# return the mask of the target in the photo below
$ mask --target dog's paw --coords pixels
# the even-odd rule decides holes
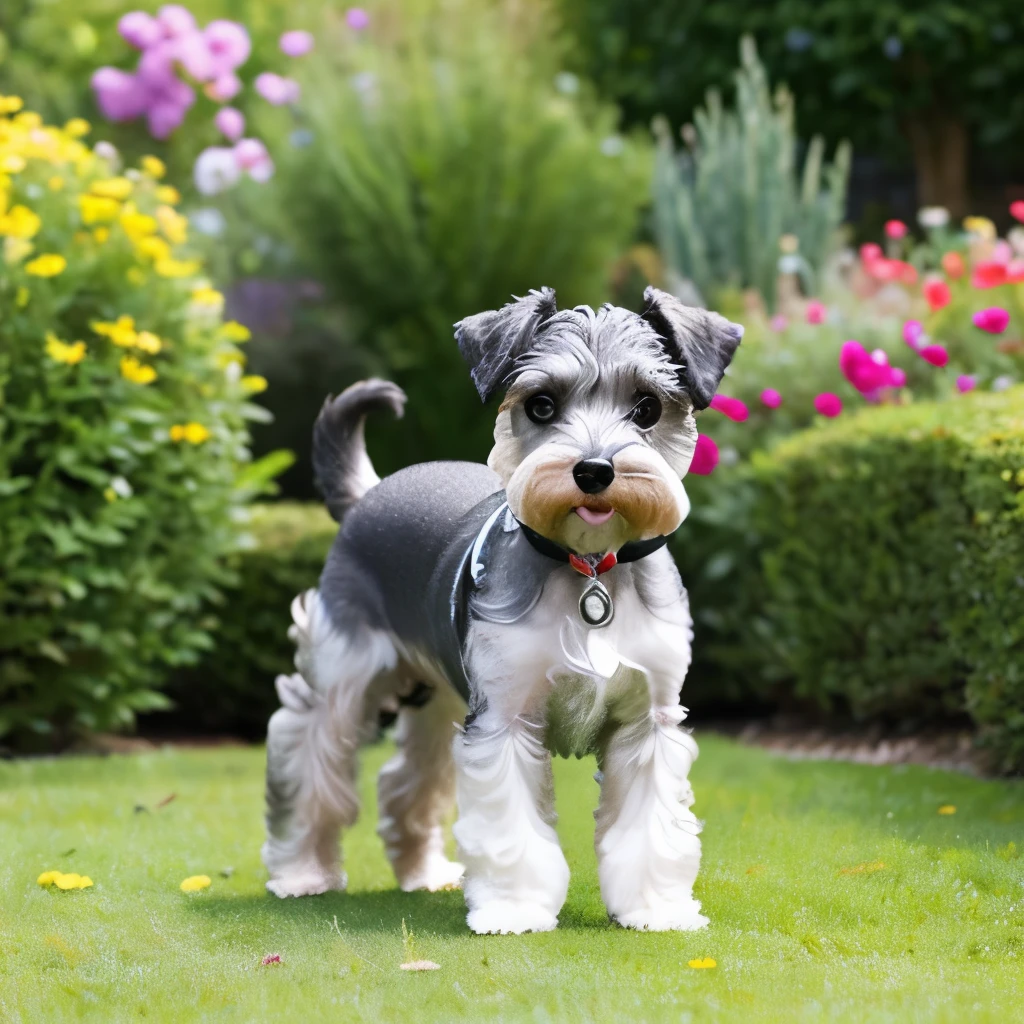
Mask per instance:
[[[671,903],[652,908],[644,908],[625,914],[614,915],[614,919],[623,927],[637,930],[654,931],[693,931],[706,927],[710,920],[700,912],[700,904],[695,899],[681,903]]]
[[[465,869],[461,863],[450,861],[443,857],[437,856],[428,859],[419,867],[401,878],[400,885],[402,890],[408,892],[419,890],[436,891],[460,888]]]
[[[309,871],[287,874],[270,880],[265,884],[268,891],[281,898],[317,895],[330,891],[344,890],[347,883],[344,873],[327,874],[316,871]]]
[[[478,934],[520,934],[526,932],[539,932],[555,930],[557,923],[557,917],[544,907],[536,903],[506,900],[494,900],[472,910],[467,914],[467,923],[471,930]]]

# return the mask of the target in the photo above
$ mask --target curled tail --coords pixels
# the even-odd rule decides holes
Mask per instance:
[[[336,397],[328,396],[314,424],[312,456],[316,482],[334,519],[340,521],[347,510],[379,481],[365,448],[364,425],[366,415],[371,411],[390,410],[397,418],[403,415],[406,395],[396,384],[380,379],[370,379],[353,384]]]

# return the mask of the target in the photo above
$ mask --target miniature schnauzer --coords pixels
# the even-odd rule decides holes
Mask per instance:
[[[282,707],[270,719],[267,746],[267,889],[279,896],[304,896],[345,887],[338,837],[359,813],[355,781],[357,746],[376,735],[381,711],[397,713],[397,749],[378,778],[381,837],[402,890],[464,887],[469,927],[478,934],[553,930],[567,893],[569,871],[555,832],[551,755],[597,753],[600,791],[595,840],[601,891],[610,917],[626,928],[692,930],[708,923],[692,893],[701,857],[688,772],[698,753],[678,698],[689,663],[692,632],[686,594],[665,543],[690,510],[683,484],[698,438],[693,412],[707,407],[742,337],[743,327],[649,287],[642,315],[614,306],[557,311],[553,290],[543,288],[496,310],[469,317],[456,324],[456,338],[484,402],[505,387],[488,464],[438,462],[414,465],[379,481],[364,447],[364,415],[379,408],[402,414],[405,396],[395,384],[368,379],[327,400],[314,427],[314,467],[329,510],[342,524],[318,586],[293,602],[296,674],[276,680]],[[459,809],[454,831],[462,864],[446,859],[441,824],[454,799]]]

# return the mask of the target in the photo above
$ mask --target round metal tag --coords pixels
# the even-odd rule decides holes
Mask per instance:
[[[605,587],[598,580],[593,580],[585,590],[582,595],[579,602],[579,611],[582,619],[589,627],[602,627],[611,621],[614,609],[610,595]]]

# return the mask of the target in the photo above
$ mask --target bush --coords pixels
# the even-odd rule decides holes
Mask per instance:
[[[158,182],[164,168],[153,158],[123,176],[79,139],[89,127],[79,120],[60,130],[43,126],[35,114],[17,113],[21,101],[10,97],[0,100],[0,227],[5,261],[0,265],[0,740],[17,748],[60,747],[79,731],[128,727],[135,712],[166,703],[156,691],[165,667],[189,662],[210,643],[202,608],[227,578],[222,556],[236,546],[236,514],[282,464],[279,458],[250,463],[246,420],[259,412],[246,399],[265,382],[241,375],[243,327],[220,323],[221,296],[196,277],[199,267],[183,249],[188,222],[174,210],[175,190]]]
[[[176,674],[166,690],[175,708],[149,717],[145,724],[149,729],[228,734],[257,739],[265,735],[268,718],[279,705],[274,685],[276,675],[294,671],[294,645],[286,633],[291,623],[290,604],[295,596],[316,584],[338,527],[322,506],[283,503],[254,507],[250,524],[250,547],[231,560],[236,579],[219,601],[213,647],[195,667]]]
[[[974,394],[955,401],[873,409],[795,435],[722,479],[713,496],[702,494],[705,480],[691,485],[694,512],[675,546],[697,619],[697,679],[703,694],[801,705],[856,717],[925,721],[968,713],[1006,769],[1024,766],[1024,394],[1018,388],[1004,393]]]

